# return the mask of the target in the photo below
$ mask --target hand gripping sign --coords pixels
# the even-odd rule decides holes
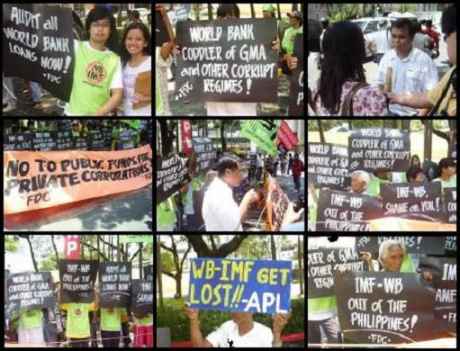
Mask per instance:
[[[190,307],[200,309],[209,310],[234,311],[271,314],[280,313],[288,313],[290,306],[290,290],[292,275],[290,261],[249,260],[239,259],[204,258],[191,259],[189,298]]]

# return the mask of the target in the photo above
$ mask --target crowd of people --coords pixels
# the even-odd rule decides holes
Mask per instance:
[[[438,41],[430,38],[436,37],[431,26],[424,32],[431,34],[426,36],[422,35],[421,23],[415,23],[407,18],[401,18],[391,22],[390,34],[392,44],[384,54],[379,63],[375,81],[368,83],[363,64],[370,61],[366,54],[366,44],[364,35],[360,27],[352,21],[342,21],[326,25],[321,36],[310,32],[308,41],[309,51],[322,51],[321,71],[316,90],[308,90],[309,115],[314,116],[434,116],[456,116],[456,80],[457,50],[456,27],[456,6],[452,5],[444,10],[441,22],[441,29],[447,44],[447,52],[450,68],[441,79],[433,58],[422,49],[426,46],[436,49]]]
[[[381,184],[398,183],[421,184],[432,182],[440,182],[442,191],[447,188],[457,188],[456,160],[452,158],[444,158],[440,160],[438,164],[433,162],[421,163],[420,159],[417,155],[413,155],[411,159],[410,165],[406,172],[391,172],[386,170],[380,169],[373,172],[369,172],[362,170],[356,170],[350,174],[351,182],[350,186],[343,190],[353,194],[364,195],[368,195],[375,199],[374,203],[375,210],[369,219],[379,218],[383,216],[383,204],[381,190]],[[308,218],[313,224],[317,219],[317,214],[319,190],[314,188],[312,184],[308,186]]]
[[[16,343],[26,345],[57,347],[64,345],[75,348],[99,347],[99,343],[108,348],[130,347],[153,347],[153,313],[148,313],[143,315],[131,313],[128,308],[104,308],[100,306],[99,294],[95,293],[96,299],[94,303],[61,303],[54,309],[31,309],[6,318],[5,323],[5,341],[12,344]],[[59,283],[56,283],[56,295],[60,298]],[[131,341],[130,332],[135,336]]]
[[[435,265],[433,261],[426,260],[430,255],[426,253],[410,253],[402,239],[391,239],[383,240],[378,247],[378,257],[367,251],[357,251],[359,258],[364,264],[364,272],[416,273],[428,288],[432,289],[438,286],[442,273],[440,267]],[[308,343],[317,346],[321,344],[338,344],[345,343],[343,331],[338,318],[337,295],[333,293],[327,296],[319,297],[308,297]],[[332,243],[327,237],[317,237],[308,239],[308,249],[313,250],[338,247],[356,248],[357,240],[361,237],[340,238],[334,238]],[[451,337],[455,337],[456,333],[449,330],[439,322],[433,329],[433,339]],[[366,308],[370,313],[370,307]],[[346,268],[342,273],[347,272]],[[364,326],[362,331],[366,331]]]
[[[264,202],[264,185],[269,175],[273,177],[292,174],[295,188],[299,196],[299,201],[303,203],[303,197],[300,191],[300,180],[305,166],[298,153],[283,153],[275,158],[261,153],[255,154],[247,160],[243,161],[235,157],[223,155],[219,151],[210,169],[204,172],[197,171],[197,156],[194,152],[186,161],[189,181],[181,190],[166,200],[157,205],[157,231],[171,231],[178,230],[197,231],[201,230],[212,231],[241,231],[250,211],[256,208],[262,210]],[[302,206],[291,201],[285,221],[288,228],[289,223],[299,221],[301,213],[297,210]],[[278,173],[278,163],[281,166]]]
[[[151,27],[141,21],[138,11],[131,11],[124,27],[120,38],[115,18],[110,7],[97,5],[87,14],[84,27],[80,18],[74,13],[74,27],[81,29],[74,31],[74,64],[73,83],[69,102],[64,106],[58,101],[58,107],[64,107],[64,116],[112,116],[116,115],[127,116],[151,116],[151,97],[135,91],[136,80],[140,74],[152,71],[151,54]],[[25,104],[26,98],[16,93],[23,86],[17,84],[17,80],[10,77],[3,77],[3,113],[15,110],[19,104]],[[33,103],[33,109],[41,113],[49,107],[49,103],[44,103],[43,99],[48,93],[36,82],[25,82],[30,92]],[[98,66],[93,62],[99,62]]]

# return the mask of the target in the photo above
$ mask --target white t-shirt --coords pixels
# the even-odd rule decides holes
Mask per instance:
[[[131,67],[128,62],[123,69],[123,86],[124,90],[123,103],[124,116],[151,116],[152,114],[151,104],[147,106],[132,110],[132,102],[133,98],[136,79],[139,73],[150,71],[152,70],[151,61],[151,56],[148,56],[140,65],[136,67]]]
[[[414,47],[406,58],[400,59],[394,49],[385,54],[379,64],[377,76],[375,83],[377,85],[384,85],[386,72],[388,67],[393,67],[392,84],[392,92],[397,93],[422,93],[431,90],[438,83],[438,72],[433,60],[427,54]],[[416,110],[412,108],[395,104],[390,104],[389,110],[394,113],[401,116],[416,115]]]
[[[211,183],[204,195],[202,210],[203,218],[207,231],[242,231],[242,227],[240,221],[240,212],[238,204],[234,201],[232,188],[218,177],[216,177]]]
[[[271,329],[257,322],[253,322],[253,328],[247,333],[241,336],[239,335],[238,326],[233,320],[231,320],[224,323],[216,330],[207,336],[207,340],[215,347],[230,347],[229,342],[233,342],[231,347],[272,347],[273,341],[273,335]]]

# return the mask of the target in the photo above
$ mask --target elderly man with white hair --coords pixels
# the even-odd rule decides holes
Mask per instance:
[[[367,194],[367,190],[369,185],[370,180],[370,176],[369,175],[366,171],[358,170],[351,173],[351,192],[357,194]]]
[[[381,267],[380,271],[385,272],[415,272],[412,260],[408,255],[405,245],[403,242],[396,240],[387,240],[382,242],[379,248],[379,254],[378,261]],[[368,265],[370,271],[377,271],[377,270],[372,259],[372,256],[370,252],[361,252],[361,257]]]

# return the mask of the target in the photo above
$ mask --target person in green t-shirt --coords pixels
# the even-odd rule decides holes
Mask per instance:
[[[31,309],[33,310],[24,311],[20,312],[19,316],[18,327],[18,344],[40,344],[46,346],[44,338],[43,321],[43,312],[39,309]]]
[[[116,53],[118,43],[115,19],[108,9],[102,6],[95,6],[89,13],[86,20],[86,28],[89,38],[88,42],[74,40],[74,46],[75,54],[72,90],[69,102],[66,106],[64,114],[73,116],[80,115],[105,116],[115,111],[122,101],[123,95],[122,70],[120,58]]]
[[[61,305],[61,309],[65,310],[67,312],[66,331],[66,337],[70,339],[70,343],[72,347],[77,348],[88,348],[88,345],[91,334],[90,329],[90,325],[89,312],[96,310],[96,303],[67,303]]]
[[[121,326],[122,321],[123,309],[121,308],[100,308],[101,318],[101,323],[100,327],[103,347],[112,348],[118,348],[119,346]]]

